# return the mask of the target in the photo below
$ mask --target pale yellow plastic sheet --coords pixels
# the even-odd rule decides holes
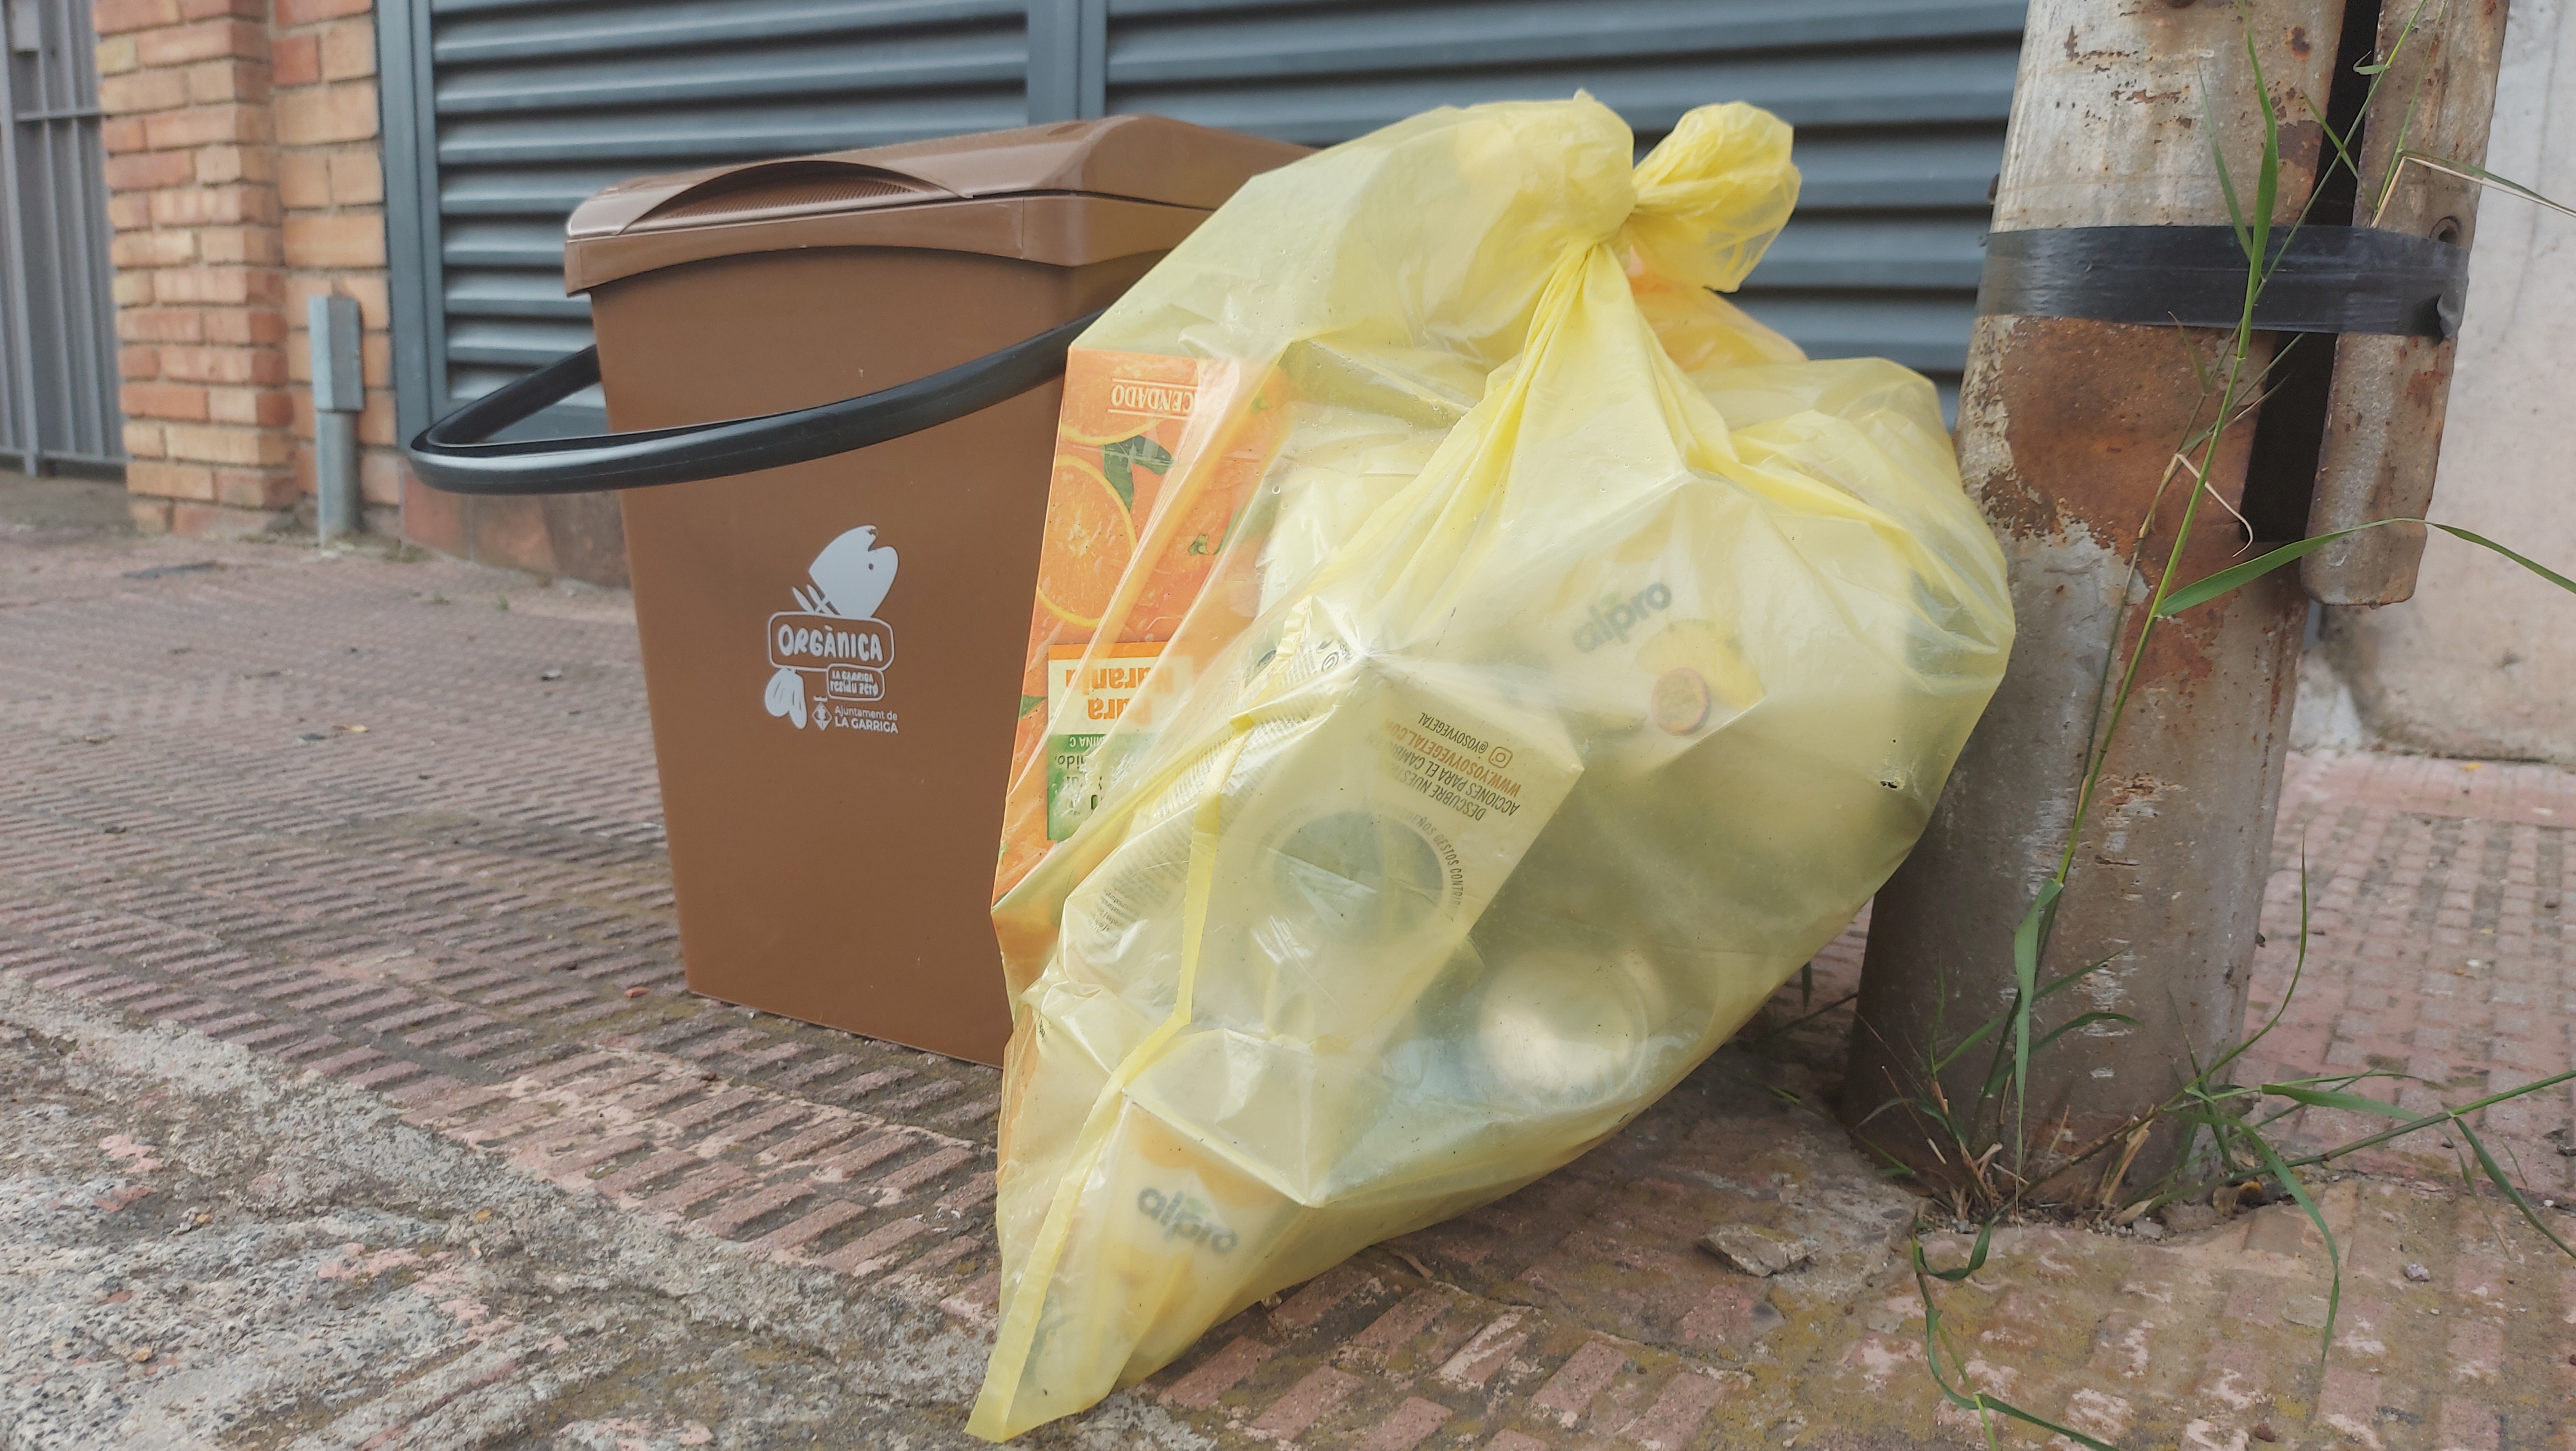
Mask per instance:
[[[1065,662],[1014,781],[1015,821],[1044,820],[995,910],[1018,1014],[1007,1070],[997,1204],[1004,1276],[996,1344],[970,1430],[996,1440],[1079,1410],[1170,1362],[1211,1325],[1373,1243],[1489,1201],[1573,1159],[1665,1093],[1855,914],[1909,850],[2004,666],[2012,630],[1999,549],[1965,497],[1930,383],[1885,361],[1814,362],[1710,293],[1738,285],[1789,215],[1798,189],[1787,126],[1742,104],[1696,110],[1634,170],[1631,132],[1604,106],[1585,99],[1434,111],[1254,180],[1084,335],[1073,354],[1066,436],[1108,451],[1059,462],[1051,560],[1134,541],[1116,590],[1076,609],[1069,566],[1042,578],[1036,658]],[[1080,410],[1169,415],[1171,447],[1122,438]],[[1074,495],[1118,479],[1137,515],[1120,537]]]

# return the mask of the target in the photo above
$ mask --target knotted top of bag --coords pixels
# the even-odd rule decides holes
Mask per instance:
[[[1792,214],[1800,178],[1790,159],[1792,128],[1769,113],[1741,102],[1694,108],[1634,171],[1635,202],[1620,232],[1648,269],[1671,279],[1723,291],[1736,289]]]
[[[1254,178],[1123,298],[1077,346],[1171,353],[1176,342],[1195,354],[1265,365],[1303,342],[1345,351],[1434,350],[1486,369],[1519,352],[1539,291],[1570,249],[1613,244],[1637,264],[1677,283],[1728,290],[1740,283],[1787,219],[1799,191],[1788,125],[1743,102],[1691,110],[1639,165],[1631,128],[1600,102],[1581,94],[1565,101],[1497,103],[1427,112]]]

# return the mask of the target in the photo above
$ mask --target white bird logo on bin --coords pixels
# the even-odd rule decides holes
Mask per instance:
[[[875,545],[875,526],[860,526],[841,533],[818,554],[808,570],[810,585],[791,587],[798,609],[810,614],[832,615],[854,619],[873,619],[896,577],[899,556],[893,548]],[[772,674],[765,691],[765,708],[772,717],[791,717],[800,729],[810,721],[802,672],[783,665]]]

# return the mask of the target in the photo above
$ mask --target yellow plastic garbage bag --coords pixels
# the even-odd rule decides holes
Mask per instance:
[[[2005,662],[2012,628],[1999,550],[1962,490],[1931,385],[1885,361],[1814,362],[1710,293],[1740,283],[1795,203],[1787,126],[1742,104],[1696,110],[1634,170],[1631,132],[1607,108],[1581,98],[1431,112],[1255,179],[1082,336],[1071,358],[996,915],[1016,1004],[1003,1107],[998,1209],[1004,1275],[996,1343],[970,1430],[996,1440],[1079,1410],[1170,1362],[1208,1327],[1366,1246],[1492,1200],[1580,1155],[1668,1090],[1853,916],[1909,850]]]

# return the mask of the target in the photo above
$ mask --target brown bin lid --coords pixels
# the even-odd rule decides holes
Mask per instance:
[[[677,263],[739,253],[811,246],[905,246],[977,251],[1071,266],[1170,247],[1250,176],[1308,154],[1306,148],[1153,116],[1133,115],[915,142],[636,179],[611,186],[582,203],[567,223],[566,279],[568,292]]]

